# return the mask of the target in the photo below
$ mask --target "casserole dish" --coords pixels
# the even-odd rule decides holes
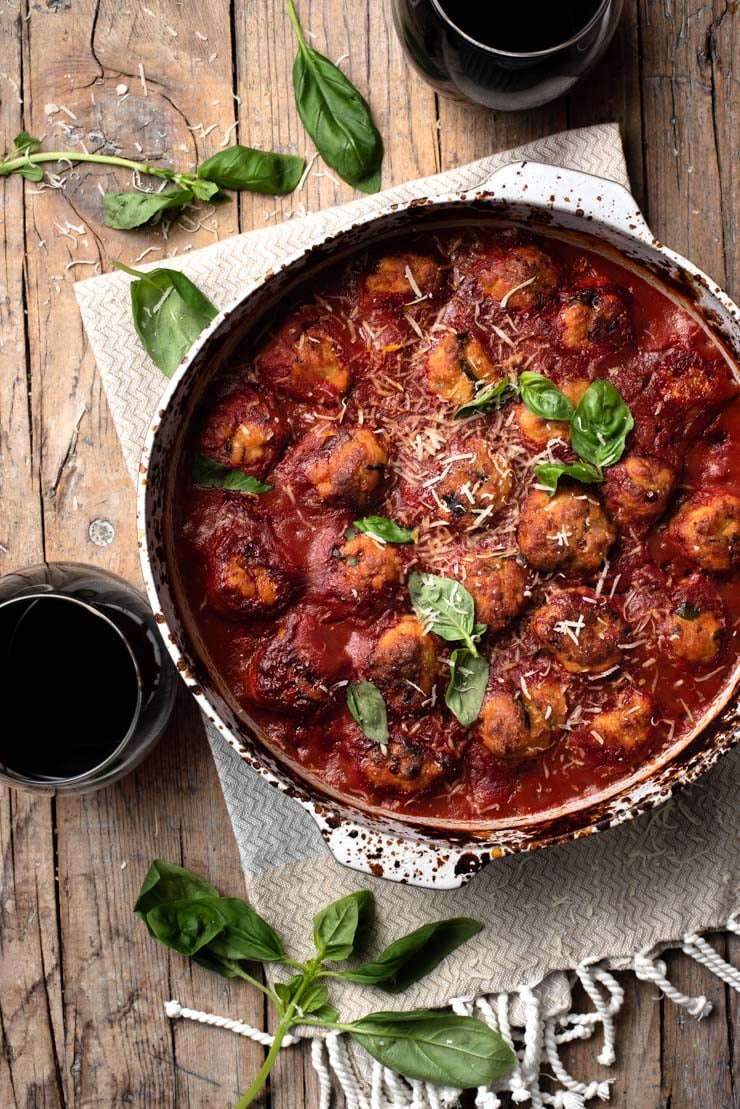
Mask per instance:
[[[542,232],[610,257],[658,286],[712,333],[737,377],[733,360],[740,349],[740,321],[737,308],[702,272],[654,240],[630,194],[612,182],[549,166],[521,162],[501,170],[474,193],[389,205],[387,211],[365,217],[287,260],[279,272],[267,274],[236,304],[222,312],[203,333],[171,381],[145,445],[140,469],[139,532],[145,581],[161,629],[180,672],[212,722],[242,757],[276,787],[291,793],[314,816],[334,856],[344,864],[393,879],[442,888],[457,887],[486,863],[506,853],[543,847],[617,824],[667,799],[675,788],[696,778],[738,739],[737,702],[729,698],[735,683],[727,684],[690,732],[608,788],[531,817],[462,825],[430,819],[413,819],[354,802],[311,780],[271,748],[231,695],[221,675],[205,662],[207,653],[197,627],[182,602],[172,516],[175,474],[185,435],[213,377],[239,343],[239,355],[257,345],[272,307],[328,267],[380,242],[384,244],[404,235],[481,224]]]

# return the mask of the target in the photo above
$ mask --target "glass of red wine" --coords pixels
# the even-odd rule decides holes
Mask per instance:
[[[614,34],[622,9],[622,0],[577,0],[562,4],[552,0],[500,3],[490,0],[393,0],[394,25],[409,59],[423,78],[443,94],[458,99],[465,99],[501,111],[530,109],[541,106],[568,92],[602,55]]]
[[[85,792],[112,784],[136,766],[154,746],[171,715],[178,678],[166,654],[151,611],[142,595],[124,580],[99,568],[73,563],[49,563],[13,572],[0,579],[0,671],[5,712],[0,735],[0,782],[30,792],[57,793]],[[18,712],[11,723],[11,706]]]

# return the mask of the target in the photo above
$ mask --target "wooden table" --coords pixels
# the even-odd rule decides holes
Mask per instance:
[[[245,1089],[263,1057],[262,1049],[240,1038],[184,1022],[170,1026],[161,1004],[169,997],[263,1025],[261,996],[210,975],[151,942],[130,911],[149,860],[159,855],[203,872],[222,890],[240,894],[242,881],[234,840],[197,714],[183,695],[167,737],[143,767],[117,787],[87,797],[52,800],[0,790],[0,952],[0,1106],[226,1107]],[[740,292],[736,237],[740,208],[737,3],[631,0],[608,57],[573,97],[525,115],[496,115],[441,100],[406,67],[390,23],[390,0],[301,0],[298,7],[316,46],[341,64],[369,98],[386,142],[384,185],[426,174],[568,127],[615,119],[622,125],[635,193],[656,235],[693,259],[736,297]],[[0,393],[0,570],[60,558],[97,563],[138,581],[132,490],[71,287],[117,258],[132,262],[151,246],[148,262],[298,212],[340,203],[352,194],[315,165],[300,193],[280,200],[245,195],[191,232],[173,227],[166,242],[159,233],[114,232],[103,227],[100,186],[126,188],[129,180],[97,166],[68,173],[64,191],[4,179],[5,248],[2,254]],[[187,169],[232,140],[302,153],[312,150],[294,108],[290,79],[294,48],[282,0],[148,0],[152,7],[109,0],[3,0],[0,16],[0,114],[6,149],[21,127],[47,138],[47,146],[118,152]],[[669,973],[681,990],[710,996],[715,1014],[698,1025],[628,975],[612,1104],[621,1109],[725,1109],[738,1104],[731,1068],[739,998],[690,961],[670,954]],[[317,1106],[317,1088],[305,1053],[286,1051],[270,1083],[269,1104],[275,1109]],[[593,1079],[592,1048],[581,1045],[566,1060],[578,1074]],[[95,546],[88,535],[92,520],[110,520],[116,537],[108,547]],[[739,962],[740,942],[714,936],[716,948]]]

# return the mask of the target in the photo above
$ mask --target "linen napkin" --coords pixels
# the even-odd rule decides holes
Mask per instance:
[[[619,827],[579,841],[494,862],[461,890],[435,891],[400,885],[344,869],[329,853],[313,820],[299,805],[251,771],[215,730],[208,729],[212,752],[240,850],[250,900],[268,919],[279,922],[289,950],[300,953],[306,943],[306,921],[322,904],[360,887],[371,888],[378,904],[378,945],[433,919],[466,914],[484,922],[487,928],[426,979],[393,1001],[406,1008],[443,1006],[453,998],[488,998],[513,994],[541,982],[535,1000],[543,1022],[560,1013],[562,1028],[570,1004],[567,978],[550,972],[580,968],[607,958],[612,966],[635,966],[662,986],[660,968],[639,955],[685,941],[686,935],[724,927],[738,905],[739,848],[736,813],[740,776],[740,750],[727,755],[702,780],[659,809]],[[260,276],[287,255],[388,201],[474,189],[502,165],[521,159],[538,160],[596,174],[629,186],[618,127],[608,124],[554,135],[445,173],[395,187],[382,197],[371,196],[277,226],[249,232],[165,262],[189,275],[218,307],[230,304]],[[74,288],[131,474],[135,477],[141,445],[165,382],[146,355],[133,329],[126,276],[115,272],[78,283]],[[377,990],[347,983],[332,991],[344,1017],[351,1018],[384,1005]],[[578,1097],[604,1096],[604,1084],[566,1086]],[[512,1088],[529,1089],[536,1077],[517,1068]],[[519,1024],[530,1019],[519,1006]],[[605,1049],[599,1059],[607,1063],[612,1052]],[[516,1005],[509,1015],[517,1023]]]

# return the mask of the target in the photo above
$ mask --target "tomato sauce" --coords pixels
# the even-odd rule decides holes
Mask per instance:
[[[319,279],[303,304],[291,305],[259,349],[219,374],[191,430],[177,482],[178,577],[208,653],[236,701],[284,757],[344,796],[410,816],[473,823],[525,816],[598,792],[688,733],[729,682],[737,659],[740,435],[740,399],[725,355],[696,321],[658,289],[615,262],[553,238],[481,229],[411,237],[389,255],[366,254]],[[513,615],[479,641],[491,673],[480,718],[466,728],[444,704],[452,644],[432,635],[435,670],[424,690],[405,674],[402,650],[395,673],[380,674],[388,705],[406,680],[408,710],[389,708],[390,741],[386,748],[365,737],[346,706],[348,684],[376,676],[378,644],[412,610],[406,582],[414,570],[470,582],[480,559],[512,560],[526,586]],[[589,498],[588,541],[594,543],[594,520],[605,532],[597,568],[584,569],[579,553],[549,569],[521,545],[523,512],[538,526],[536,464],[575,460],[566,425],[532,420],[511,390],[499,405],[456,420],[458,404],[504,375],[514,384],[525,370],[539,372],[564,390],[605,378],[617,387],[635,419],[623,457],[600,485],[562,481],[572,514]],[[559,627],[566,654],[538,633],[537,615],[563,590],[578,590],[577,603],[606,610],[622,629],[613,664],[600,669],[586,656],[578,620]],[[228,452],[238,436],[241,469],[272,487],[253,494],[193,484],[191,461],[221,435]],[[227,407],[245,389],[269,399],[274,447],[251,462],[252,440]],[[415,532],[415,543],[346,546],[358,538],[352,523],[372,513]],[[624,465],[645,458],[670,480],[660,499],[652,485],[636,486]],[[495,460],[490,485],[466,477],[481,449]],[[569,550],[575,530],[567,521],[541,543]],[[535,718],[532,687],[563,693]],[[220,590],[248,592],[243,612],[218,603]],[[237,528],[242,562],[224,562],[223,545]],[[351,570],[364,571],[374,556],[379,564],[353,593]],[[569,649],[586,663],[575,669],[562,662]],[[536,750],[515,743],[537,735]],[[507,748],[507,718],[517,721]],[[485,708],[499,696],[501,712]]]

